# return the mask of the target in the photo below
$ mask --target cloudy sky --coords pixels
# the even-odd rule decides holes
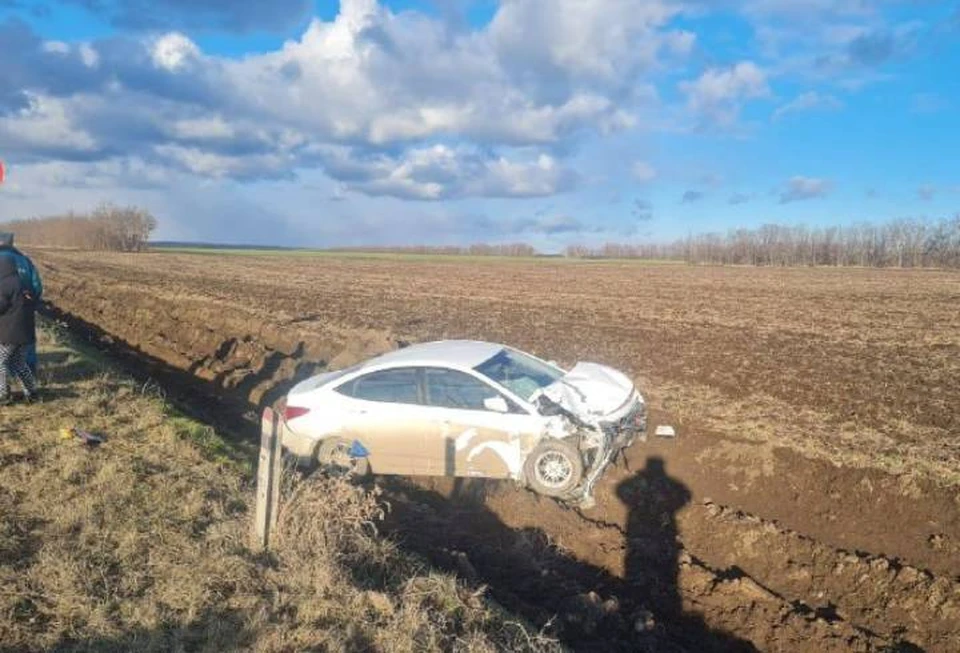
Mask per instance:
[[[815,225],[907,217],[937,218],[960,211],[960,3],[923,0],[231,0],[0,0],[0,155],[9,169],[0,193],[0,218],[16,218],[90,208],[103,201],[144,205],[161,219],[160,239],[313,246],[528,241],[548,250],[572,242],[661,240],[698,232],[775,222]]]

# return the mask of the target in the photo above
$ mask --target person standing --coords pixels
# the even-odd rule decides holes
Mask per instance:
[[[34,301],[34,306],[38,306],[42,298],[43,288],[42,280],[32,260],[14,246],[14,234],[10,232],[0,232],[0,256],[13,258],[23,290]],[[28,346],[26,353],[26,361],[35,378],[37,374],[37,353],[34,337],[34,342]]]
[[[25,400],[29,402],[36,398],[36,384],[34,375],[27,363],[26,358],[28,349],[35,344],[35,311],[34,300],[24,291],[15,260],[10,256],[0,256],[0,404],[10,403],[10,395],[8,373],[18,378],[23,387]]]

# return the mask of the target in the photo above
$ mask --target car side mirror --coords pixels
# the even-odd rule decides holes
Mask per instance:
[[[503,397],[498,395],[498,396],[491,397],[484,399],[483,404],[486,409],[492,411],[500,413],[505,413],[509,411],[509,407],[507,402]]]

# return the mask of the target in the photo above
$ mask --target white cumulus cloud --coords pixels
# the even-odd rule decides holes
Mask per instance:
[[[182,68],[188,61],[197,57],[200,53],[199,48],[186,36],[177,32],[171,32],[160,37],[154,42],[151,54],[154,63],[157,67],[172,71],[176,71]]]
[[[385,154],[365,155],[344,147],[325,148],[319,154],[324,159],[327,172],[334,178],[342,181],[347,189],[371,195],[390,195],[409,199],[428,200],[450,199],[476,196],[499,197],[532,197],[545,196],[571,189],[577,182],[576,174],[563,166],[554,158],[545,154],[531,157],[511,159],[503,156],[490,156],[466,146],[455,147],[440,144],[427,147],[413,148],[398,157]]]
[[[687,97],[688,105],[692,112],[706,122],[722,125],[731,125],[736,121],[745,100],[765,97],[770,94],[766,72],[758,65],[751,61],[743,61],[727,68],[712,68],[706,71],[697,80],[681,82],[680,89]]]

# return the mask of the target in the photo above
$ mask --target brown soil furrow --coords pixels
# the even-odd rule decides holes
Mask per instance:
[[[686,650],[695,651],[766,650],[887,651],[897,641],[855,625],[836,614],[821,611],[776,593],[745,573],[712,568],[680,547],[666,547],[655,537],[646,551],[648,573],[625,579],[587,563],[564,547],[550,528],[509,528],[496,512],[471,499],[442,500],[437,492],[399,483],[388,494],[396,507],[389,523],[406,545],[445,565],[491,584],[496,597],[510,608],[539,615],[540,622],[553,619],[560,631],[578,650]],[[543,524],[551,523],[562,508],[544,505]],[[617,527],[608,527],[612,539],[620,538],[622,549],[627,547]],[[410,502],[415,508],[403,510],[405,502]]]
[[[507,293],[463,293],[464,278],[449,273],[450,266],[418,264],[410,270],[433,280],[430,290],[410,286],[400,269],[395,277],[375,275],[361,262],[350,272],[339,265],[307,266],[319,279],[295,272],[289,284],[271,285],[256,277],[251,281],[249,265],[233,271],[228,260],[222,274],[238,273],[239,280],[226,285],[190,265],[184,270],[153,269],[154,277],[113,263],[103,272],[114,278],[108,284],[85,263],[72,271],[75,261],[58,252],[55,266],[67,296],[106,293],[105,301],[115,301],[112,293],[128,292],[142,296],[145,286],[153,297],[173,305],[204,301],[210,314],[233,313],[237,323],[262,323],[267,334],[307,312],[316,319],[297,322],[297,330],[307,337],[334,324],[346,329],[361,328],[383,330],[413,339],[452,336],[511,339],[515,344],[556,356],[614,361],[632,372],[649,376],[653,381],[704,382],[735,399],[761,391],[801,407],[830,412],[838,423],[853,421],[895,434],[904,432],[904,423],[956,431],[960,414],[947,408],[960,402],[960,347],[948,330],[949,343],[917,350],[930,335],[910,327],[902,312],[927,316],[941,305],[935,302],[910,311],[918,292],[894,297],[903,307],[891,306],[876,329],[829,328],[795,315],[803,330],[782,319],[765,321],[755,299],[747,303],[727,299],[731,289],[691,286],[671,299],[658,293],[646,299],[647,288],[637,286],[650,272],[621,280],[627,290],[645,291],[640,298],[623,301],[601,291],[611,271],[606,267],[593,268],[587,276],[601,282],[600,289],[568,276],[569,268],[559,265],[555,283],[534,268],[521,270],[524,285]],[[858,310],[870,316],[875,305],[833,307],[842,296],[822,300],[815,315],[826,319],[835,310],[851,320]],[[931,332],[958,327],[955,312],[915,327]],[[493,278],[480,264],[476,286],[498,288],[506,280]],[[235,300],[238,281],[255,297],[268,298],[265,302]],[[569,298],[553,299],[554,285],[565,287]],[[700,298],[697,292],[720,291],[720,300]],[[715,316],[751,315],[751,320],[708,319]],[[256,261],[268,275],[277,261]],[[215,290],[216,302],[211,306],[209,290]],[[543,333],[550,333],[548,348],[544,346]],[[877,301],[890,301],[886,294],[878,294]],[[677,305],[676,300],[689,300],[690,306]],[[794,303],[821,299],[800,297]],[[787,302],[788,315],[797,313]]]
[[[772,522],[712,503],[692,505],[680,518],[680,529],[685,547],[702,555],[715,567],[727,569],[736,568],[788,600],[801,602],[819,614],[836,615],[848,622],[892,638],[902,638],[929,651],[953,651],[960,643],[960,583],[884,557],[836,550],[795,532],[783,529]]]
[[[418,498],[440,509],[449,501],[447,520],[460,524],[464,534],[460,547],[488,541],[493,533],[496,550],[518,549],[510,534],[519,533],[548,542],[547,553],[567,556],[589,570],[579,576],[607,579],[598,585],[633,607],[670,605],[670,598],[682,601],[685,612],[700,612],[708,627],[738,633],[756,618],[739,612],[731,615],[709,602],[714,587],[724,587],[722,596],[730,592],[726,582],[750,594],[743,605],[766,611],[785,606],[802,619],[845,625],[859,632],[937,652],[952,653],[960,642],[960,582],[878,555],[837,549],[772,522],[714,502],[694,500],[674,513],[661,511],[660,499],[683,489],[669,463],[666,476],[654,476],[642,470],[636,474],[612,475],[603,490],[615,489],[623,501],[611,506],[609,493],[602,494],[599,514],[580,512],[505,485],[473,483],[473,491],[446,480],[431,480],[418,484],[427,491]],[[752,605],[753,594],[767,598],[760,608]],[[711,585],[704,580],[707,571],[714,578]],[[443,546],[452,546],[444,530]],[[770,634],[756,634],[755,644]],[[543,559],[543,550],[530,557]]]

